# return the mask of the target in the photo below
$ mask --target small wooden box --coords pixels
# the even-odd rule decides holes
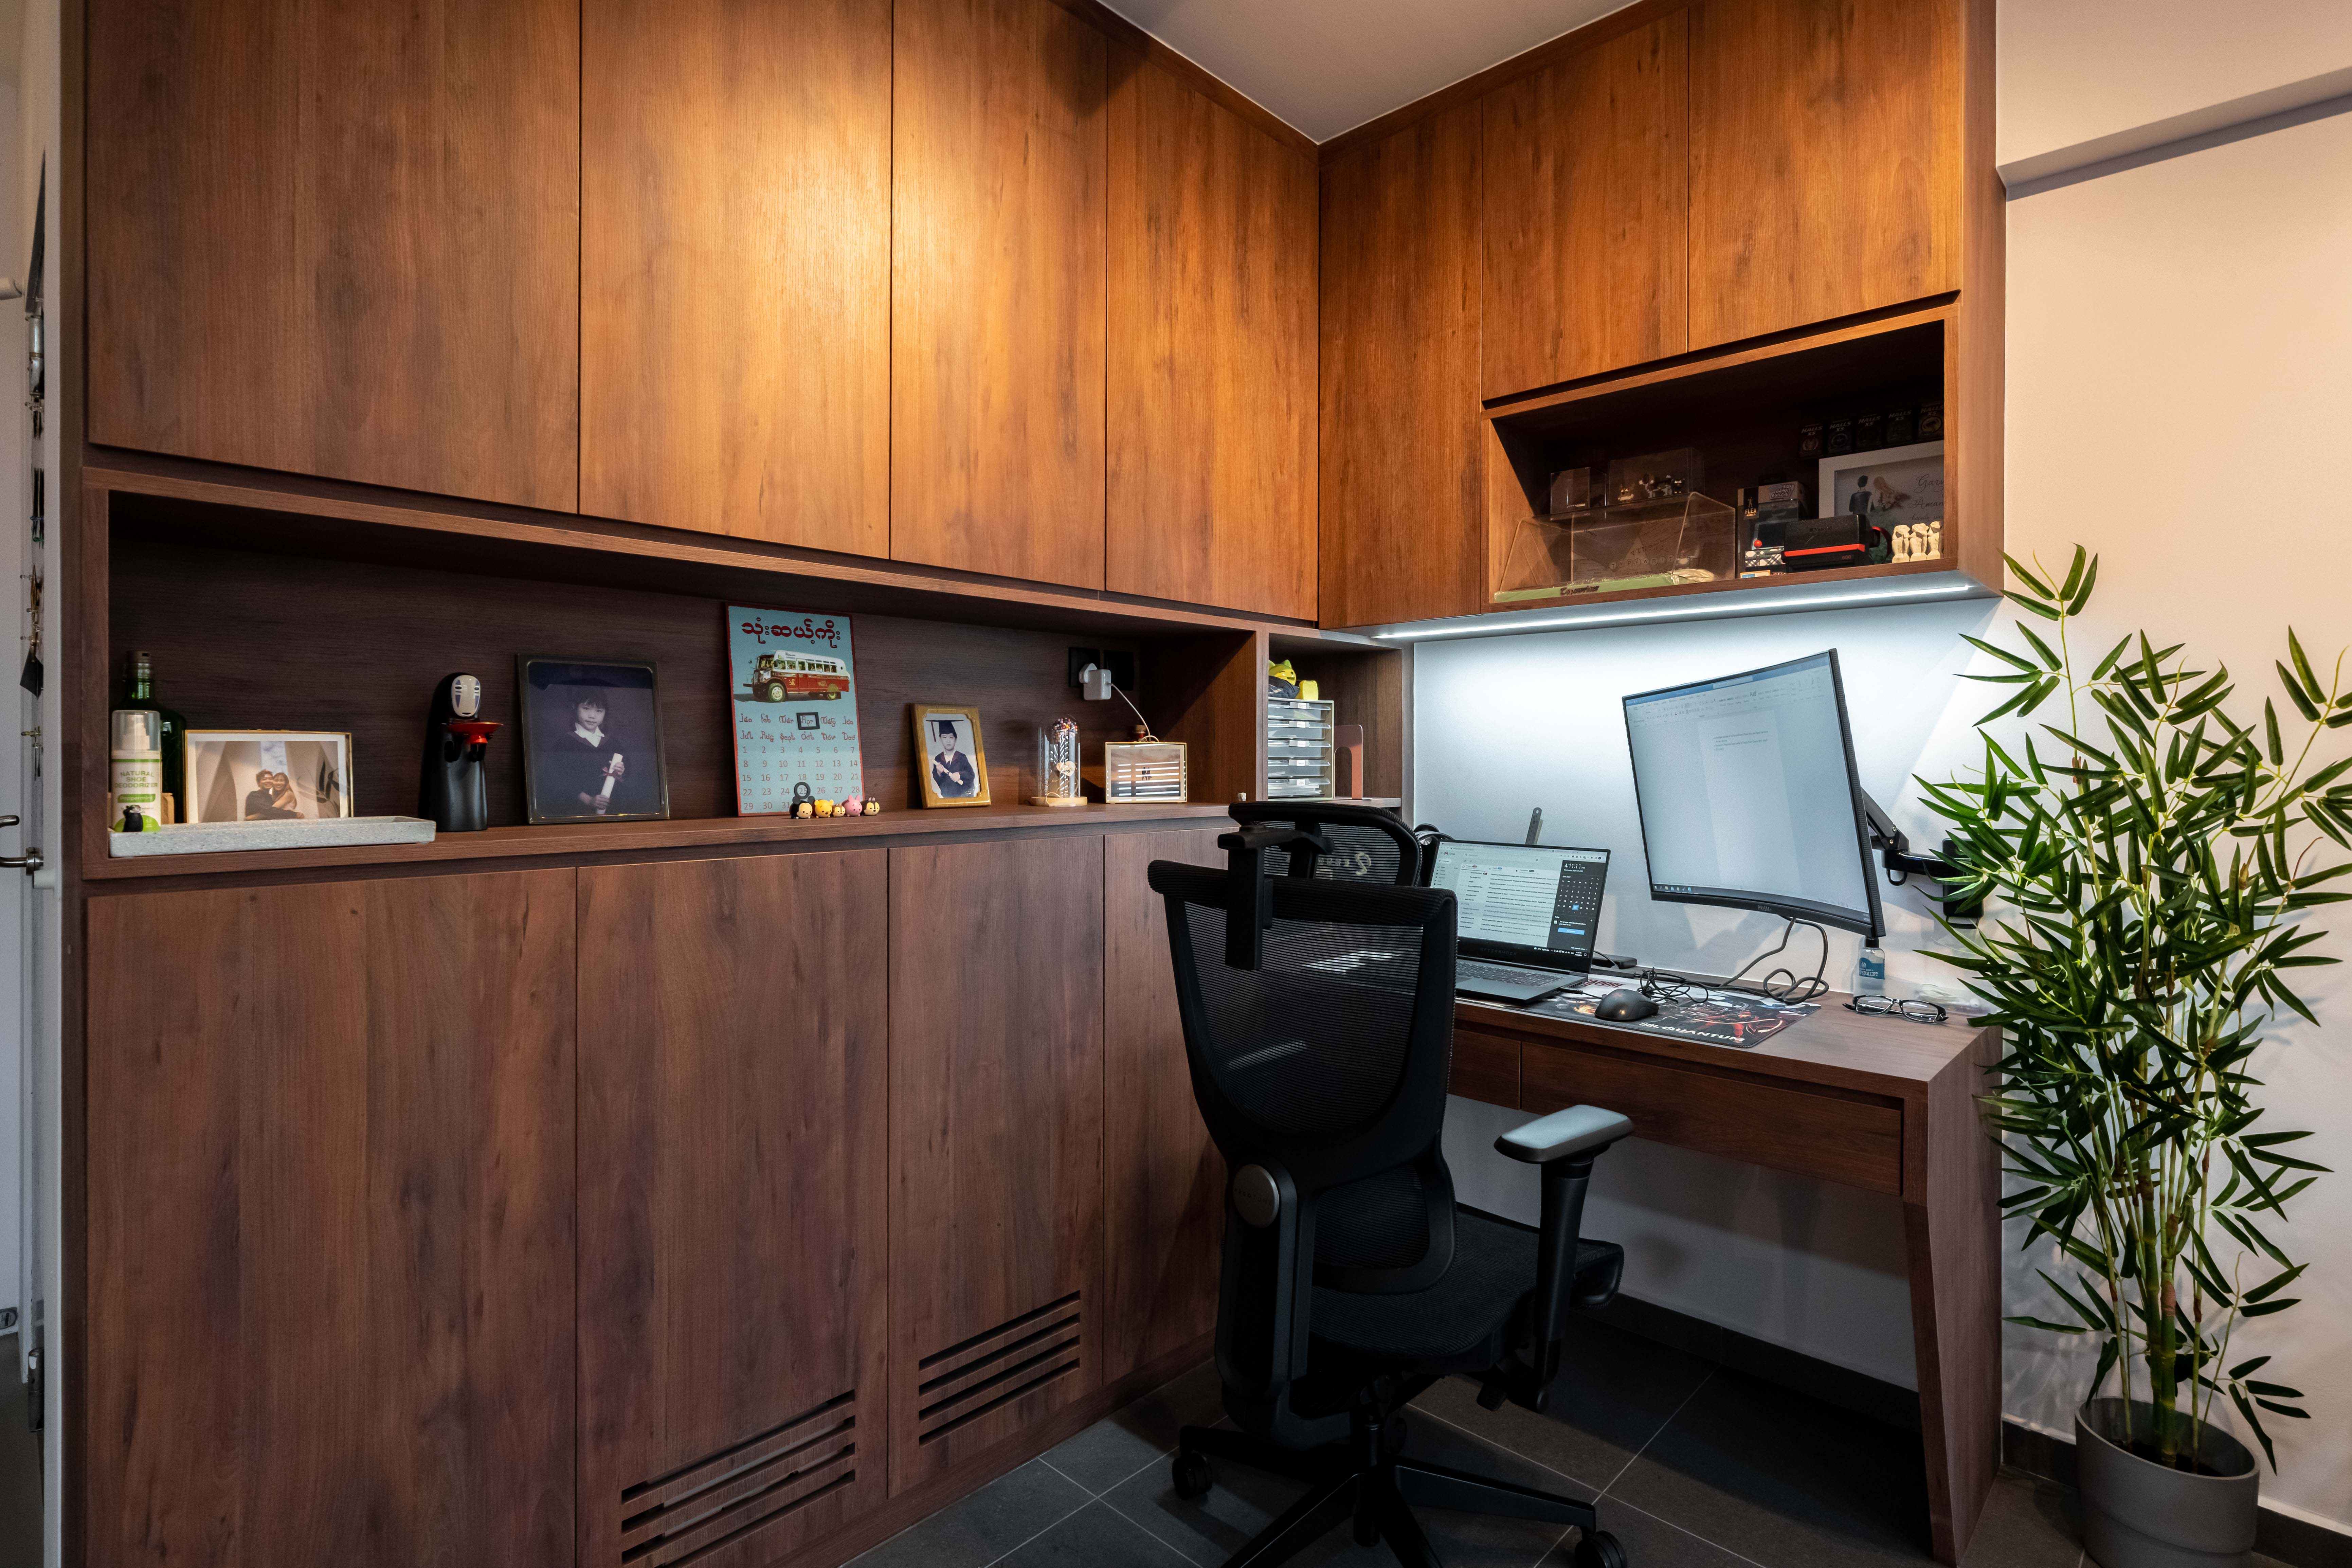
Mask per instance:
[[[1104,742],[1102,781],[1105,803],[1111,805],[1152,805],[1182,804],[1188,800],[1187,748],[1183,742]]]

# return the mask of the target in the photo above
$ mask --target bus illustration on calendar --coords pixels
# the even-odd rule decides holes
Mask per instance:
[[[823,655],[791,653],[762,653],[758,656],[751,671],[748,698],[770,703],[838,700],[847,695],[852,686],[849,664],[845,660]]]

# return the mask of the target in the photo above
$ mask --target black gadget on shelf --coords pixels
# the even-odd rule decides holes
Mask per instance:
[[[1609,850],[1440,839],[1426,858],[1426,884],[1454,891],[1458,914],[1456,992],[1484,999],[1525,1003],[1577,984],[1592,967],[1594,938],[1609,862]]]
[[[1793,572],[1864,564],[1874,548],[1888,543],[1887,531],[1856,514],[1847,513],[1831,517],[1792,520],[1784,524],[1781,544],[1784,569]]]
[[[435,822],[439,832],[471,832],[488,829],[487,747],[500,723],[481,718],[483,692],[480,680],[469,673],[454,673],[445,678],[436,688],[425,735],[418,815]]]

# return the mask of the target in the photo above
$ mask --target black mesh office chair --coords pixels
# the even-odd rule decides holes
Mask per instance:
[[[1384,1539],[1406,1568],[1436,1563],[1412,1503],[1578,1526],[1577,1568],[1624,1568],[1626,1553],[1597,1527],[1594,1505],[1402,1458],[1402,1407],[1444,1374],[1465,1373],[1482,1380],[1481,1403],[1544,1408],[1569,1306],[1605,1303],[1622,1274],[1622,1249],[1578,1236],[1592,1161],[1632,1128],[1622,1115],[1581,1106],[1531,1122],[1497,1142],[1501,1152],[1542,1167],[1541,1227],[1534,1232],[1456,1207],[1439,1143],[1451,1061],[1456,916],[1451,891],[1417,888],[1418,847],[1402,821],[1373,807],[1256,802],[1234,808],[1239,829],[1222,837],[1226,870],[1155,861],[1150,884],[1166,899],[1178,996],[1194,1090],[1205,1122],[1232,1171],[1215,1347],[1226,1408],[1241,1431],[1185,1427],[1174,1468],[1179,1495],[1199,1497],[1213,1484],[1210,1458],[1226,1458],[1309,1482],[1308,1493],[1227,1563],[1227,1568],[1259,1568],[1288,1560],[1349,1516],[1361,1544]]]

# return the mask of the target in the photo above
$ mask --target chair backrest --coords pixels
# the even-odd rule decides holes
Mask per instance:
[[[1179,1005],[1194,1090],[1205,1123],[1233,1171],[1257,1164],[1286,1172],[1300,1198],[1318,1283],[1368,1293],[1423,1289],[1445,1270],[1452,1258],[1453,1187],[1439,1151],[1450,1064],[1455,954],[1454,895],[1309,863],[1304,875],[1269,877],[1261,960],[1252,967],[1229,963],[1229,921],[1238,918],[1229,871],[1158,861],[1150,869],[1151,886],[1165,897]],[[1333,840],[1343,826],[1363,832],[1362,852],[1386,856],[1393,876],[1414,851],[1411,833],[1324,820],[1312,826]],[[1358,853],[1357,845],[1337,840],[1330,858]],[[1259,821],[1299,821],[1277,806]]]

